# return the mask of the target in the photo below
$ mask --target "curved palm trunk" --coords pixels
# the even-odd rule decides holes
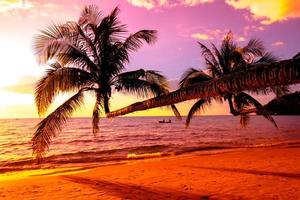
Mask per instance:
[[[246,90],[264,88],[271,86],[300,83],[300,57],[293,59],[285,60],[278,62],[267,64],[258,64],[249,69],[249,70],[228,75],[221,78],[212,80],[174,91],[168,94],[157,97],[144,101],[135,103],[124,108],[108,113],[106,117],[114,117],[127,114],[133,112],[143,110],[174,104],[188,100],[195,99],[218,96],[225,93],[237,93]]]

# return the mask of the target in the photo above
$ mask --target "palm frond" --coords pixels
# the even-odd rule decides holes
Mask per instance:
[[[152,84],[151,85],[148,81],[139,79],[121,79],[123,80],[119,80],[116,86],[117,91],[121,91],[126,92],[130,94],[133,94],[139,97],[146,98],[144,97],[149,97],[149,94],[159,94],[161,93],[161,89],[159,86]]]
[[[217,60],[219,64],[217,65],[213,65],[215,69],[213,70],[217,72],[214,73],[219,77],[222,76],[222,75],[224,72],[222,68],[222,67],[224,64],[224,60],[221,53],[216,46],[212,43],[211,44],[213,52],[216,57],[216,61]]]
[[[228,74],[226,73],[230,73],[231,68],[231,64],[230,63],[232,59],[231,56],[234,51],[236,51],[237,47],[237,46],[233,41],[233,34],[230,30],[225,36],[222,42],[220,50],[220,58],[222,61],[221,63],[220,60],[219,60],[221,68],[222,68],[223,73]]]
[[[205,99],[201,99],[197,101],[191,108],[187,116],[186,123],[185,122],[186,127],[188,127],[192,118],[194,114],[202,109],[204,109],[204,107],[207,102]]]
[[[277,62],[279,59],[270,52],[267,52],[265,53],[257,60],[252,63],[253,64],[266,63],[270,63]]]
[[[211,51],[210,49],[200,42],[197,43],[200,45],[202,56],[203,54],[204,58],[208,60],[215,65],[218,65],[218,63],[214,55]]]
[[[97,67],[86,52],[86,45],[82,45],[82,43],[80,43],[78,31],[77,27],[71,22],[64,25],[59,25],[53,24],[46,30],[41,32],[41,34],[36,37],[34,41],[34,46],[35,52],[38,57],[40,63],[45,65],[48,61],[53,60],[60,62],[60,64],[64,66],[70,64],[78,65],[79,62],[81,62],[81,68],[85,68],[95,71]]]
[[[221,73],[219,63],[212,51],[207,47],[203,44],[199,42],[198,43],[200,46],[202,54],[210,71],[211,71],[213,75],[220,75],[222,72]]]
[[[32,142],[33,154],[35,154],[38,159],[42,158],[45,153],[48,149],[53,137],[56,137],[56,132],[61,129],[61,127],[67,120],[76,109],[78,107],[82,104],[84,97],[83,99],[83,94],[84,90],[83,89],[73,96],[60,106],[58,108],[39,123],[32,139]]]
[[[252,39],[251,39],[245,47],[243,47],[242,52],[243,50],[243,54],[250,54],[254,56],[263,56],[265,53],[265,48],[262,41],[258,39],[254,39],[256,38]]]
[[[181,88],[186,87],[185,81],[186,82],[188,78],[201,71],[198,70],[193,68],[190,68],[186,70],[181,77],[178,85],[180,89]]]
[[[290,89],[289,86],[285,85],[281,85],[283,86],[276,86],[270,87],[270,90],[275,94],[276,98],[278,98],[289,93],[290,93]]]
[[[163,94],[167,92],[168,92],[169,88],[168,82],[165,76],[163,76],[160,72],[153,70],[146,70],[145,73],[144,77],[146,81],[147,81],[151,84],[153,84],[157,85],[161,88],[161,92],[159,93]],[[159,95],[158,93],[157,95]]]
[[[174,114],[178,120],[182,120],[181,114],[180,113],[177,108],[173,103],[171,106],[171,108]]]
[[[231,66],[231,71],[234,72],[240,71],[242,70],[246,70],[248,66],[246,62],[243,57],[243,54],[237,50],[235,50],[235,52],[234,50],[230,56],[231,61],[233,62]]]
[[[145,76],[145,71],[144,69],[140,69],[138,70],[125,72],[118,75],[118,79],[138,79]]]
[[[39,34],[35,36],[33,46],[35,54],[38,55],[39,62],[42,64],[47,63],[48,59],[55,53],[51,51],[45,51],[45,49],[49,46],[54,46],[57,48],[55,49],[63,48],[58,43],[62,41],[66,41],[71,42],[69,41],[74,41],[74,38],[76,38],[76,35],[74,30],[72,30],[73,26],[69,26],[69,24],[56,24],[54,23],[50,25],[45,29],[43,30]]]
[[[144,41],[149,44],[153,44],[156,41],[157,37],[157,31],[155,30],[141,30],[137,32],[133,34],[132,34],[127,38],[123,44],[126,50],[135,51],[142,47]]]
[[[101,61],[99,56],[98,55],[97,48],[95,43],[93,43],[94,35],[95,34],[89,34],[89,32],[82,29],[80,25],[76,24],[77,30],[80,36],[78,39],[81,40],[81,49],[84,48],[84,53],[85,51],[88,57],[92,57],[95,64],[97,65],[101,64]]]
[[[147,97],[149,92],[157,96],[164,94],[168,92],[168,84],[166,78],[158,72],[156,71],[139,69],[141,70],[137,70],[123,73],[118,75],[115,83],[117,91],[118,90],[125,90],[129,92],[133,92],[139,95],[140,96]]]
[[[93,42],[97,42],[100,52],[104,50],[107,45],[107,42],[115,42],[122,38],[122,35],[127,32],[126,25],[120,23],[118,17],[120,10],[117,6],[109,15],[103,18],[101,22],[97,27],[95,34],[95,41]]]
[[[61,92],[75,91],[88,85],[92,78],[90,73],[86,72],[86,71],[75,68],[65,68],[60,66],[59,63],[53,63],[51,68],[47,70],[45,76],[38,81],[36,86],[35,93],[35,102],[37,106],[38,112],[41,115],[46,112],[47,109],[52,102],[55,96]]]
[[[83,11],[82,11],[79,19],[78,22],[80,25],[81,26],[88,24],[92,24],[96,26],[101,22],[102,17],[102,13],[99,9],[98,6],[94,5],[89,5],[84,7]]]
[[[211,80],[212,78],[201,70],[198,70],[191,68],[185,72],[181,78],[180,82],[179,83],[179,87],[181,88],[193,85],[194,84],[199,83],[205,81]]]
[[[242,92],[240,94],[239,92],[239,96],[242,100],[243,98],[245,103],[246,101],[248,105],[252,105],[256,108],[258,113],[262,115],[268,120],[273,123],[273,124],[277,129],[278,127],[275,121],[272,117],[264,107],[264,106],[251,96],[246,93]]]

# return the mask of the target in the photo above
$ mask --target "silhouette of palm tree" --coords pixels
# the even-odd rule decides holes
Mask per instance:
[[[153,44],[156,39],[156,30],[141,30],[126,37],[126,25],[121,23],[118,18],[119,8],[117,7],[108,15],[103,17],[97,6],[92,5],[84,8],[77,23],[73,21],[62,24],[53,24],[39,34],[35,39],[34,44],[34,48],[39,60],[40,64],[49,64],[50,67],[39,81],[36,87],[35,96],[35,101],[40,115],[44,114],[57,95],[63,92],[78,92],[70,98],[39,123],[34,135],[32,139],[33,143],[33,152],[39,158],[41,158],[50,145],[52,138],[56,136],[56,133],[71,115],[83,102],[85,93],[91,92],[96,95],[96,100],[93,111],[93,133],[96,134],[99,130],[99,118],[102,111],[106,113],[110,112],[110,98],[113,90],[132,93],[141,97],[147,97],[152,94],[156,96],[168,93],[168,87],[166,78],[157,71],[140,69],[135,71],[123,72],[126,64],[130,61],[129,54],[136,51],[143,46],[143,42]],[[177,117],[181,117],[176,107],[172,104],[172,108]]]
[[[233,40],[233,36],[232,32],[228,32],[222,42],[220,49],[219,49],[212,43],[212,50],[203,44],[198,42],[201,48],[201,51],[205,61],[209,74],[204,73],[203,71],[192,68],[188,69],[183,75],[178,86],[181,88],[191,86],[198,83],[223,77],[238,72],[247,70],[256,64],[269,63],[275,62],[278,60],[270,53],[265,51],[265,49],[261,41],[257,39],[251,39],[245,47],[239,47]],[[276,123],[263,106],[263,105],[250,95],[244,92],[240,92],[238,93],[225,93],[213,98],[198,99],[196,103],[191,107],[186,120],[186,126],[189,126],[191,120],[194,114],[202,109],[211,103],[213,99],[220,102],[224,100],[228,101],[231,114],[235,116],[240,115],[240,124],[244,127],[249,123],[249,114],[252,112],[257,112],[261,114],[270,121],[277,127]],[[275,86],[273,87],[269,87],[262,89],[249,90],[250,93],[266,94],[273,92],[278,96],[282,95],[288,92],[288,86]]]
[[[188,87],[184,87],[170,93],[132,104],[106,114],[106,116],[110,118],[128,114],[133,112],[145,110],[153,108],[175,104],[189,100],[202,98],[203,99],[210,97],[218,97],[228,93],[232,93],[236,94],[245,91],[254,91],[265,88],[274,87],[300,83],[299,71],[300,63],[300,52],[297,55],[290,59],[278,61],[278,62],[250,64],[247,70],[240,70],[222,77],[200,82]],[[242,110],[241,114],[245,113],[256,112],[256,109],[250,109],[246,110]]]

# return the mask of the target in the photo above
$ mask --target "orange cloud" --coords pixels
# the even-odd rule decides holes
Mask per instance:
[[[215,1],[213,0],[128,0],[126,1],[133,5],[138,7],[142,7],[147,9],[151,9],[159,7],[172,7],[181,5],[186,6],[193,6],[197,5],[201,3],[207,3]]]
[[[196,33],[191,35],[193,39],[194,38],[200,40],[207,40],[214,39],[212,37],[206,34]]]
[[[300,1],[296,0],[226,0],[226,3],[232,6],[237,9],[249,9],[250,11],[253,15],[255,19],[260,19],[262,24],[270,24],[275,22],[280,21],[286,20],[292,18],[296,18],[300,17]]]

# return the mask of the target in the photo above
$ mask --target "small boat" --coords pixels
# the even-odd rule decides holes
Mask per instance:
[[[171,120],[166,121],[164,120],[158,122],[161,123],[172,123]]]

